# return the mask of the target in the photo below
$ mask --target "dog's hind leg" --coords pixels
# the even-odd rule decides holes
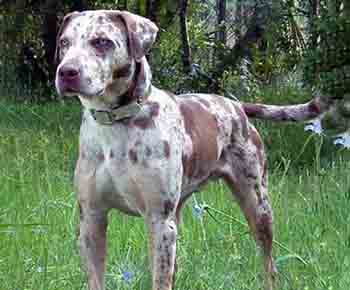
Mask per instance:
[[[251,231],[259,247],[261,248],[264,262],[264,267],[267,275],[266,279],[267,289],[272,289],[272,278],[276,271],[273,260],[272,255],[273,232],[272,223],[273,221],[272,210],[269,204],[266,192],[262,185],[258,182],[254,185],[240,180],[235,182],[235,176],[230,176],[226,175],[225,180],[232,189],[234,196],[237,197],[239,204],[248,222]]]
[[[251,135],[253,138],[249,139],[247,143],[241,146],[234,146],[223,155],[225,164],[223,178],[231,189],[233,194],[236,198],[248,222],[251,231],[258,245],[262,251],[264,266],[266,273],[266,289],[273,289],[273,277],[276,271],[272,257],[273,229],[272,223],[273,221],[272,210],[269,204],[267,193],[267,174],[266,163],[262,144],[255,129],[251,129]]]
[[[106,255],[106,241],[107,219],[107,212],[97,212],[92,210],[88,207],[81,203],[79,204],[80,211],[80,219],[79,242],[79,248],[83,266],[87,274],[89,287],[90,290],[104,290],[104,285],[105,259]]]

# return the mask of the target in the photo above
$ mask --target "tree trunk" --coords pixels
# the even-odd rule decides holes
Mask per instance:
[[[309,40],[309,49],[314,50],[316,50],[318,46],[318,41],[319,33],[317,25],[317,20],[320,15],[320,0],[310,0],[310,17],[309,15],[310,23],[310,32],[311,34]],[[319,79],[320,68],[318,64],[314,63],[316,64],[312,67],[312,72],[311,72],[313,81],[314,80]]]
[[[182,48],[182,60],[184,71],[187,73],[191,72],[191,66],[192,62],[191,57],[191,49],[189,43],[189,39],[187,25],[187,16],[188,0],[180,0],[179,16],[180,18],[180,29]]]
[[[317,46],[318,32],[316,31],[315,24],[314,24],[320,14],[320,0],[311,0],[311,19],[312,27],[311,44],[313,48],[316,48]]]
[[[225,16],[226,18],[226,0],[216,0],[217,10],[217,25],[218,27],[216,35],[216,39],[219,43],[224,44],[225,44],[226,39]]]
[[[225,68],[224,58],[226,46],[226,27],[225,23],[226,9],[226,0],[216,0],[217,17],[216,48],[214,54],[214,60],[215,66],[214,70],[213,77],[216,81],[214,91],[219,92],[219,88],[220,80],[224,72]]]
[[[160,21],[159,16],[161,4],[161,0],[146,0],[146,17],[153,21],[159,28]]]
[[[221,89],[219,79],[221,78],[225,68],[238,66],[237,65],[242,58],[251,58],[251,47],[259,43],[262,39],[266,30],[267,25],[269,20],[271,16],[271,12],[272,6],[268,1],[264,1],[262,5],[259,5],[259,7],[255,7],[254,12],[249,21],[247,25],[247,29],[246,33],[239,38],[231,50],[225,49],[220,57],[220,61],[214,70],[213,77],[216,81],[213,83],[214,87],[211,90],[215,92],[220,92]]]
[[[56,41],[57,25],[57,12],[58,0],[46,0],[46,1],[42,10],[43,14],[42,33],[42,37],[44,44],[45,56],[47,64],[48,64],[50,79],[53,79],[54,70],[55,66],[54,64],[55,62],[54,58],[55,54]]]
[[[12,33],[14,39],[13,39],[15,44],[16,44],[17,49],[21,50],[20,48],[22,47],[23,43],[23,33],[24,20],[25,14],[26,0],[16,0],[15,9],[16,7],[16,13],[15,24],[13,28],[14,32],[9,34],[11,35]]]

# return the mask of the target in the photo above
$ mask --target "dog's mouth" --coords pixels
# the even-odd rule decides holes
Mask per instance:
[[[64,94],[72,94],[76,95],[79,94],[79,91],[75,89],[70,88],[66,88],[68,89],[65,89]]]
[[[82,97],[88,98],[97,97],[104,95],[105,91],[104,87],[103,89],[98,90],[95,92],[84,92],[82,91],[76,93]]]
[[[63,88],[61,87],[57,90],[60,95],[65,96],[80,96],[85,98],[89,98],[102,96],[105,92],[105,90],[104,88],[96,90],[91,92],[88,90],[83,89],[81,88],[65,87]]]

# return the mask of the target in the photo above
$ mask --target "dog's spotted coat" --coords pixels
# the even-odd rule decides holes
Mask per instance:
[[[303,105],[279,107],[234,102],[217,95],[191,94],[178,96],[151,86],[151,74],[145,55],[154,41],[158,29],[151,21],[127,12],[99,10],[68,14],[65,18],[58,35],[57,57],[59,61],[56,78],[56,86],[59,93],[65,95],[78,95],[85,109],[80,134],[80,151],[75,173],[75,182],[80,211],[80,232],[79,241],[82,260],[88,275],[90,290],[104,290],[104,280],[106,245],[107,213],[114,207],[130,215],[143,216],[148,227],[150,239],[150,256],[154,290],[172,290],[174,272],[177,229],[180,219],[180,212],[187,198],[210,179],[224,178],[246,217],[254,237],[262,250],[266,275],[266,287],[272,290],[272,276],[275,270],[272,257],[272,214],[267,195],[267,168],[263,144],[258,133],[247,117],[246,113],[272,119],[297,120],[313,117],[323,110],[317,99]],[[142,110],[133,117],[117,121],[110,125],[102,125],[94,119],[90,110],[109,110],[113,107],[127,105],[137,100],[142,102]]]

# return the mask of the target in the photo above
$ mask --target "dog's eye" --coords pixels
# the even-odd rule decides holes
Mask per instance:
[[[91,45],[96,49],[100,51],[104,51],[109,49],[113,46],[113,42],[109,39],[105,38],[96,38],[91,41]]]
[[[64,38],[62,39],[61,39],[59,43],[61,48],[65,48],[69,46],[70,43],[68,39]]]

